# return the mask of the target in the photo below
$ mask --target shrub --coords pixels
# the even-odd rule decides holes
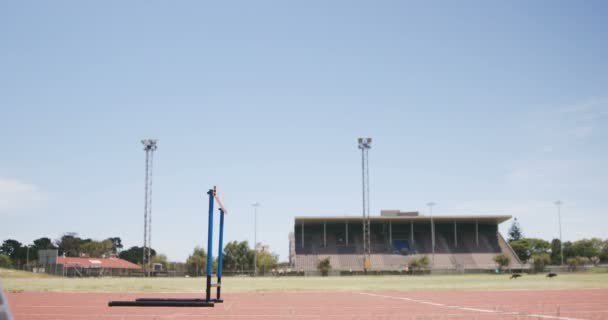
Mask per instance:
[[[0,267],[3,268],[11,268],[12,266],[12,262],[9,256],[5,255],[0,255]]]
[[[327,257],[323,259],[318,260],[317,269],[320,271],[322,276],[327,276],[329,271],[331,270],[331,266],[330,257]]]
[[[578,270],[578,267],[583,266],[589,263],[589,259],[585,257],[575,256],[577,257],[569,258],[565,261],[570,271],[574,271]]]
[[[427,269],[430,263],[428,256],[421,256],[419,257],[414,257],[410,260],[409,265],[412,272],[421,271]]]
[[[543,272],[545,268],[545,266],[550,264],[551,260],[551,258],[549,254],[543,253],[539,253],[541,254],[536,254],[532,255],[533,262],[534,266],[534,270],[537,272]]]
[[[501,271],[510,264],[510,257],[504,254],[499,254],[495,256],[494,257],[493,259],[495,263],[496,263],[499,270],[500,271]]]

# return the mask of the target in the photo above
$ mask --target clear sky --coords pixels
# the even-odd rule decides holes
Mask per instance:
[[[149,136],[159,139],[155,160],[153,195],[153,247],[173,260],[184,260],[195,245],[206,245],[206,189],[217,183],[228,209],[226,240],[253,240],[253,202],[260,202],[258,238],[286,260],[289,234],[295,215],[360,215],[361,199],[360,155],[355,138],[370,135],[374,140],[370,155],[371,212],[378,215],[381,209],[418,210],[427,214],[426,202],[436,201],[435,214],[509,214],[518,218],[526,236],[550,239],[558,234],[556,199],[563,200],[564,240],[595,236],[606,238],[608,187],[608,5],[607,1],[366,1],[176,1],[46,1],[5,1],[0,6],[0,241],[11,237],[26,243],[44,235],[56,240],[64,231],[98,239],[119,235],[127,247],[143,243],[144,154],[140,140]]]

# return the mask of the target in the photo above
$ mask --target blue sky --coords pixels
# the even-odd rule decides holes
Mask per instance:
[[[13,237],[25,243],[42,236],[57,238],[66,231],[98,239],[119,235],[127,246],[143,244],[144,153],[139,140],[150,136],[160,140],[155,162],[153,201],[153,246],[173,260],[184,260],[195,245],[206,244],[206,189],[217,183],[229,211],[226,240],[253,240],[253,202],[261,202],[258,237],[286,260],[288,249],[287,237],[296,215],[360,215],[360,157],[355,138],[370,135],[374,140],[370,156],[371,212],[390,209],[427,211],[426,202],[436,201],[435,214],[511,214],[519,219],[525,235],[549,239],[558,235],[554,200],[563,200],[564,240],[595,236],[606,238],[608,174],[608,26],[605,21],[608,5],[602,1],[505,1],[414,2],[398,1],[206,2],[106,1],[101,3],[56,1],[50,2],[2,2],[0,11],[0,240]]]

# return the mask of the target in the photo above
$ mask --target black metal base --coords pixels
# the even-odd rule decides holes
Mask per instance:
[[[200,302],[204,302],[223,303],[223,299],[211,299],[208,301],[204,299],[194,298],[166,298],[139,298],[134,301],[187,301]]]
[[[108,304],[109,307],[214,307],[214,301],[209,301],[201,299],[169,299],[147,298],[137,299],[134,301],[110,301]]]

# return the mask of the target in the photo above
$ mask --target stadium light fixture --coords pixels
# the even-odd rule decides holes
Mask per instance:
[[[369,149],[371,148],[372,138],[358,138],[359,148],[360,149]]]
[[[144,139],[140,141],[144,146],[144,151],[155,151],[157,148],[157,140],[155,139]]]

